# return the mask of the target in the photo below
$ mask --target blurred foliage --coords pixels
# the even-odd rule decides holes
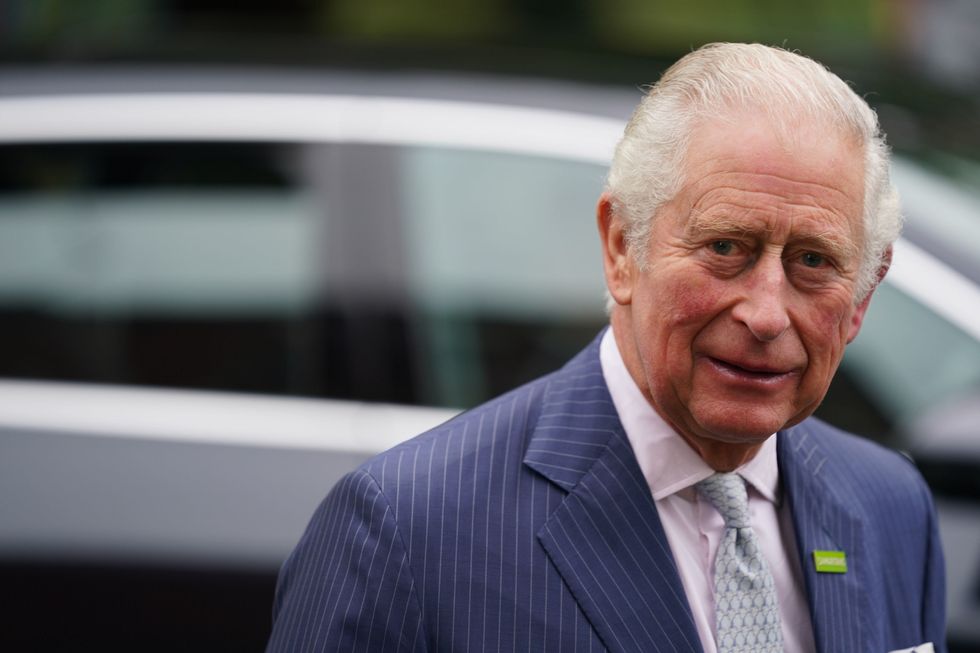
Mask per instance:
[[[654,50],[665,53],[687,50],[701,43],[713,41],[761,41],[812,50],[816,49],[830,51],[840,54],[868,53],[873,51],[875,33],[873,3],[844,0],[825,0],[821,2],[784,2],[780,0],[693,0],[681,3],[664,0],[609,0],[596,5],[596,18],[602,42],[616,48],[642,52]]]
[[[126,0],[86,0],[82,3],[63,0],[9,0],[0,4],[0,37],[4,52],[25,48],[39,53],[46,51],[52,56],[70,56],[75,47],[99,42],[104,47],[131,47],[138,44],[142,36],[159,25],[155,2]]]
[[[333,38],[348,41],[414,44],[477,42],[532,46],[545,45],[587,49],[608,49],[636,54],[671,55],[700,43],[715,40],[754,40],[839,53],[868,52],[888,42],[897,5],[889,0],[811,0],[788,3],[781,0],[487,0],[179,0],[8,0],[0,4],[0,32],[4,37],[4,54],[22,50],[42,58],[64,51],[64,43],[86,43],[103,52],[112,47],[148,45],[209,32],[213,51],[220,52],[225,42],[247,36],[259,47],[258,39],[288,35],[297,40]]]
[[[361,0],[338,0],[323,3],[318,7],[316,27],[325,34],[335,34],[349,38],[388,41],[412,41],[422,39],[454,40],[499,38],[507,33],[510,22],[507,8],[503,3],[489,2],[459,2],[455,0],[376,0],[366,4]]]
[[[0,62],[34,65],[42,63],[73,64],[108,63],[275,65],[306,68],[324,66],[369,69],[447,69],[562,78],[633,86],[653,81],[667,63],[703,43],[721,40],[757,41],[799,50],[823,62],[856,86],[878,110],[896,148],[912,152],[933,148],[980,160],[980,74],[964,77],[958,85],[929,70],[928,58],[936,55],[936,32],[927,31],[937,5],[913,0],[546,0],[198,0],[0,0]],[[946,21],[980,14],[965,0],[942,3]],[[956,52],[969,68],[972,51],[961,40],[942,51]],[[967,25],[967,43],[980,39],[980,25]]]

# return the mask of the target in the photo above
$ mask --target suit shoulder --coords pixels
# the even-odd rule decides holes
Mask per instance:
[[[789,431],[797,439],[800,433],[812,437],[814,441],[830,458],[849,461],[857,468],[874,466],[883,469],[886,475],[900,481],[920,480],[921,478],[911,458],[901,452],[887,447],[865,437],[848,432],[827,423],[820,419],[811,417]]]
[[[856,497],[872,494],[878,500],[905,506],[932,503],[928,487],[912,460],[904,454],[863,437],[842,430],[816,418],[810,418],[787,432],[790,438],[788,446],[802,449],[810,455],[821,454],[827,461],[822,473],[827,475],[839,491]],[[922,509],[931,510],[925,504]]]
[[[390,485],[395,477],[406,479],[410,477],[415,484],[430,476],[441,477],[461,464],[469,465],[468,472],[479,472],[481,453],[488,461],[491,454],[499,463],[502,457],[522,457],[528,435],[539,413],[543,396],[554,374],[538,379],[464,412],[439,425],[369,459],[358,468],[376,479],[382,487]]]

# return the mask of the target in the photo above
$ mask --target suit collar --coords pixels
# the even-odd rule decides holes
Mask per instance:
[[[525,464],[569,492],[539,532],[537,537],[583,611],[610,651],[701,651],[700,642],[675,563],[655,505],[617,415],[601,372],[597,340],[550,379],[524,460]]]
[[[523,463],[566,490],[571,491],[594,466],[599,456],[612,440],[625,436],[604,380],[598,354],[600,335],[583,351],[549,379],[540,410]]]
[[[778,434],[777,453],[785,496],[790,505],[817,647],[818,651],[859,652],[873,649],[869,641],[870,629],[865,626],[872,613],[864,571],[870,567],[862,521],[851,508],[853,498],[842,495],[833,480],[841,461],[835,458],[825,442],[816,432],[818,421],[808,420],[799,425]],[[816,550],[845,552],[848,570],[845,574],[817,573],[812,553]]]

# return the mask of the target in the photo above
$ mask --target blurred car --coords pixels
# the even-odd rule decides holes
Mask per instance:
[[[947,565],[947,603],[949,631],[953,650],[980,651],[980,392],[947,402],[903,426],[908,441],[915,442],[912,453],[922,473],[929,482],[937,508]]]
[[[0,564],[7,596],[23,597],[4,609],[12,626],[0,634],[4,648],[81,646],[170,650],[260,649],[267,633],[274,575],[317,504],[339,475],[367,457],[476,403],[559,366],[603,326],[603,282],[592,214],[609,158],[639,92],[580,85],[470,77],[347,74],[247,76],[218,73],[51,73],[9,70],[0,73],[0,378]],[[916,418],[980,388],[980,265],[972,245],[980,236],[980,198],[910,160],[896,157],[894,173],[910,214],[906,237],[896,245],[895,261],[820,413],[840,425],[917,453],[928,476],[943,477],[942,460],[930,454],[931,426],[908,427]],[[978,543],[951,532],[940,502],[952,578],[977,578]],[[951,596],[951,635],[964,650],[980,641],[968,623],[980,601],[975,593]],[[53,610],[64,616],[66,629],[40,628]],[[966,510],[980,515],[980,495],[966,498]]]

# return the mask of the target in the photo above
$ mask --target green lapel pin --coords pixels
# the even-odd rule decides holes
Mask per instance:
[[[841,551],[830,551],[814,550],[813,557],[815,566],[817,573],[835,573],[842,574],[847,572],[847,564],[845,552]]]

